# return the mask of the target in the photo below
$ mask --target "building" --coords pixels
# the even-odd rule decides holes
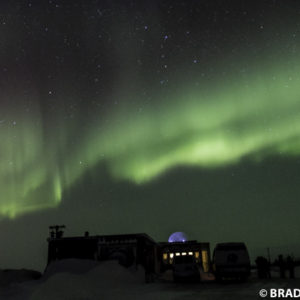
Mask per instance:
[[[186,241],[182,242],[162,242],[157,244],[159,249],[158,254],[160,256],[161,266],[161,272],[171,268],[173,263],[174,256],[178,256],[193,255],[197,263],[202,266],[204,272],[209,272],[211,268],[210,269],[211,264],[210,251],[210,246],[208,242]]]
[[[89,259],[101,261],[106,260],[118,260],[120,264],[126,267],[140,264],[145,268],[145,272],[150,274],[163,272],[168,269],[172,268],[173,258],[179,255],[193,255],[198,263],[202,265],[204,272],[210,271],[210,254],[209,243],[200,243],[196,241],[166,242],[157,243],[148,235],[144,233],[130,234],[106,235],[100,235],[90,236],[87,231],[83,236],[69,237],[63,237],[63,230],[66,226],[55,226],[50,226],[50,236],[48,239],[48,264],[53,261],[70,258]]]
[[[100,260],[110,260],[114,259],[120,261],[118,262],[126,267],[139,264],[156,273],[157,265],[155,259],[157,250],[156,243],[151,237],[144,233],[132,234],[108,235],[101,235],[91,236],[86,232],[83,236],[69,237],[63,237],[62,226],[53,226],[49,227],[51,231],[48,240],[48,264],[53,261],[71,258]]]

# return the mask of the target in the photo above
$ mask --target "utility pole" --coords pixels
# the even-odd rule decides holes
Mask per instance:
[[[50,238],[62,238],[64,231],[62,230],[66,228],[66,226],[64,225],[51,225],[53,226],[49,226],[50,234]]]

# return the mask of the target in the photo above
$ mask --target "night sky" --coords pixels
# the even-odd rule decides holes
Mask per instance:
[[[165,242],[173,231],[184,231],[189,238],[211,243],[212,249],[216,242],[245,241],[252,256],[259,254],[266,255],[266,247],[270,247],[272,256],[284,251],[297,256],[299,252],[300,204],[300,2],[289,0],[258,1],[248,0],[148,1],[147,0],[30,1],[3,1],[0,5],[0,243],[0,267],[28,267],[42,269],[46,264],[48,225],[66,224],[66,235],[82,235],[87,229],[92,234],[104,234],[146,232],[157,240]]]

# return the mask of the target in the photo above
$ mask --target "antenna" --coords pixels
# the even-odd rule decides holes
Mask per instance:
[[[49,226],[49,230],[50,238],[61,238],[63,237],[63,233],[64,233],[63,229],[67,228],[66,227],[65,225],[51,225],[53,226]]]

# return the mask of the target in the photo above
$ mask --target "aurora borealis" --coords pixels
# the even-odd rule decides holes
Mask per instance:
[[[1,204],[1,214],[13,217],[19,213],[58,205],[61,200],[63,192],[70,187],[90,168],[102,161],[107,164],[113,178],[120,180],[127,180],[142,184],[177,166],[194,166],[209,168],[236,163],[246,157],[251,157],[254,161],[273,155],[281,155],[290,156],[299,154],[300,123],[299,118],[300,79],[297,70],[297,63],[289,67],[276,65],[272,69],[246,76],[242,79],[233,77],[228,86],[218,82],[193,90],[185,87],[183,93],[175,95],[171,91],[165,104],[156,106],[140,113],[130,113],[130,103],[126,104],[126,109],[110,113],[110,121],[108,125],[97,119],[97,114],[93,126],[88,128],[80,138],[81,142],[75,145],[69,154],[66,145],[73,125],[66,126],[59,116],[56,122],[63,124],[50,133],[51,139],[47,140],[43,134],[41,127],[43,121],[38,105],[29,112],[16,111],[15,116],[3,113],[1,126],[4,140],[1,151],[3,159],[1,170],[3,197]],[[47,190],[48,196],[40,202],[42,192]],[[209,91],[212,86],[219,87],[214,91]],[[61,157],[59,153],[68,153]],[[202,93],[202,88],[208,92]]]
[[[83,227],[89,218],[81,217],[99,211],[99,216],[91,217],[91,228],[100,226],[119,232],[126,217],[135,220],[148,220],[146,224],[130,222],[124,227],[129,231],[145,231],[153,228],[154,235],[167,237],[171,231],[182,231],[196,235],[194,228],[200,224],[182,220],[177,225],[179,212],[191,207],[196,214],[206,205],[214,213],[206,220],[212,229],[208,235],[217,240],[222,234],[213,235],[219,225],[210,220],[221,220],[220,211],[228,211],[223,207],[240,207],[234,218],[228,214],[231,231],[235,222],[244,223],[244,205],[249,208],[249,220],[259,207],[266,205],[271,218],[277,218],[289,200],[278,195],[288,195],[294,211],[300,208],[296,203],[300,193],[295,186],[297,180],[294,171],[288,172],[291,165],[296,168],[300,154],[300,23],[298,19],[300,5],[293,1],[231,1],[150,1],[63,1],[53,0],[44,5],[34,1],[17,1],[13,4],[1,4],[1,45],[0,174],[0,220],[13,224],[45,214],[44,223],[63,222],[69,215],[67,205],[72,206],[69,224],[79,218]],[[269,177],[261,176],[252,189],[254,174],[262,174],[273,160],[274,167],[274,178],[281,178],[282,173],[293,174],[285,184],[276,183],[271,197],[264,189],[272,185]],[[288,242],[277,242],[270,221],[265,227],[273,246]],[[169,205],[171,211],[165,228],[158,230],[166,216],[157,211]],[[250,222],[243,227],[249,234],[256,224]],[[298,222],[286,212],[284,218],[294,225]],[[177,194],[187,199],[174,201],[175,185]],[[243,175],[237,179],[238,169]],[[213,190],[222,191],[218,196]],[[248,238],[254,243],[254,236]]]

